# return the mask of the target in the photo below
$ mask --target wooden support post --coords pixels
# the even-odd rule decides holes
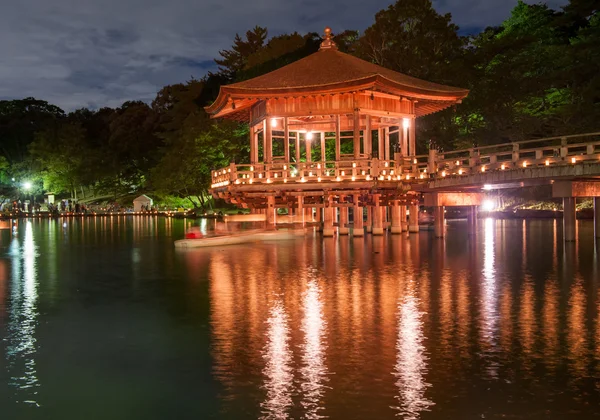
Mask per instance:
[[[297,209],[297,216],[298,220],[296,220],[297,222],[302,224],[303,226],[305,222],[304,217],[305,216],[303,204],[303,196],[298,196],[297,199],[298,206]]]
[[[381,214],[382,226],[386,231],[388,220],[388,216],[387,212],[388,210],[388,206],[381,206]]]
[[[250,125],[249,129],[250,149],[250,161],[251,165],[256,163],[255,156],[257,147],[255,135],[255,129],[253,125]]]
[[[364,148],[364,152],[365,154],[369,159],[372,155],[372,139],[371,120],[371,116],[367,114],[365,117],[366,117],[366,125],[365,130],[363,134]]]
[[[338,114],[336,115],[335,124],[335,161],[340,161],[341,140],[340,125],[340,115]]]
[[[390,143],[389,126],[384,129],[385,134],[384,145],[384,160],[390,160]]]
[[[402,232],[408,232],[408,224],[406,215],[407,211],[407,206],[403,205],[399,206],[400,210],[399,209],[400,215],[400,219],[402,230]]]
[[[312,147],[312,139],[308,139],[308,134],[309,133],[305,134],[305,140],[306,158],[306,162],[311,162],[312,160],[311,145]]]
[[[340,212],[339,223],[338,229],[339,235],[345,235],[349,234],[348,221],[348,207],[341,207],[339,208]]]
[[[313,208],[311,207],[307,207],[304,212],[305,214],[305,223],[312,223],[313,221]]]
[[[359,197],[357,193],[353,197],[353,201],[354,205],[353,210],[353,237],[360,237],[364,236],[363,212],[363,208],[359,206]]]
[[[410,133],[409,138],[409,150],[410,156],[415,156],[417,155],[416,150],[416,118],[412,118],[410,121],[410,125],[409,130]]]
[[[563,236],[565,242],[572,242],[576,240],[576,199],[573,197],[563,197]]]
[[[360,115],[358,109],[355,109],[353,115],[353,148],[354,158],[356,159],[360,158],[361,149],[360,134]]]
[[[593,199],[594,211],[594,226],[595,236],[596,238],[600,238],[600,197],[594,197]]]
[[[367,233],[371,233],[372,231],[372,227],[373,223],[372,218],[373,210],[373,206],[367,206],[366,225],[366,231]]]
[[[284,137],[284,160],[286,163],[290,163],[289,131],[288,121],[288,117],[284,117],[283,119]]]
[[[267,225],[273,225],[276,223],[275,204],[275,197],[273,196],[268,196],[267,198],[267,202],[266,217]]]
[[[299,132],[295,132],[295,154],[296,166],[298,166],[300,162],[301,157],[300,148],[300,134]]]
[[[374,203],[373,214],[372,216],[373,220],[373,224],[372,231],[373,235],[383,235],[382,212],[379,200],[381,194],[373,194]]]
[[[325,162],[326,160],[326,151],[325,138],[325,134],[324,132],[320,132],[320,137],[321,157],[320,161]]]
[[[434,206],[434,236],[437,238],[442,238],[444,235],[444,206]]]
[[[267,151],[266,135],[266,131],[267,119],[265,118],[262,123],[263,127],[262,133],[263,137],[263,142],[262,140],[263,146],[263,152],[262,161],[263,163],[267,163],[267,154],[266,149]]]
[[[265,159],[265,163],[272,163],[272,128],[270,122],[270,118],[265,118],[264,122],[265,136],[266,142]]]
[[[471,235],[475,235],[477,232],[477,225],[478,221],[477,217],[478,207],[473,205],[469,206],[468,219],[468,234]]]
[[[331,206],[331,198],[328,201],[328,206],[323,208],[324,213],[324,217],[323,236],[326,237],[334,237],[334,225],[333,227],[334,212],[335,208]]]
[[[400,144],[401,154],[404,156],[408,156],[408,127],[405,127],[404,123],[403,119],[399,128]]]
[[[321,207],[316,207],[315,216],[316,216],[315,221],[316,222],[318,223],[318,231],[322,231],[323,227],[323,208]]]
[[[392,234],[397,234],[402,233],[401,214],[400,214],[402,206],[399,206],[398,201],[393,201],[391,208],[391,229],[390,229]]]
[[[410,233],[418,233],[419,231],[419,205],[417,204],[411,204],[409,207],[409,229],[408,229]]]
[[[378,132],[378,159],[383,160],[384,158],[384,129],[379,127]]]

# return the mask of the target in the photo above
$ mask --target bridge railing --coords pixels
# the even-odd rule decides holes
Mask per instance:
[[[346,159],[338,161],[324,161],[289,163],[283,162],[244,164],[232,164],[228,167],[212,171],[212,189],[232,184],[307,182],[375,181],[399,181],[417,183],[432,178],[455,176],[492,171],[499,171],[519,169],[536,166],[571,165],[593,161],[600,162],[600,133],[545,138],[495,145],[476,147],[440,153],[431,149],[428,155],[404,156],[396,153],[393,160],[370,159],[365,157],[358,159]]]

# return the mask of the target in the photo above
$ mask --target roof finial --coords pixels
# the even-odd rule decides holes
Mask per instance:
[[[321,44],[319,49],[321,50],[326,49],[336,49],[337,51],[337,46],[333,40],[332,39],[331,32],[331,28],[329,27],[325,27],[323,40]]]

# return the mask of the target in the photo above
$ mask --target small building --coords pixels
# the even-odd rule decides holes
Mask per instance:
[[[139,212],[143,210],[144,209],[149,209],[151,208],[153,204],[153,200],[149,197],[146,195],[140,195],[140,196],[134,199],[133,202],[134,208],[134,212]]]

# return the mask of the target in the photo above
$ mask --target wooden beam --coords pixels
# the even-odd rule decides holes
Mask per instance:
[[[284,159],[286,163],[290,163],[290,156],[289,137],[289,133],[288,118],[284,116],[283,120],[284,136]]]

